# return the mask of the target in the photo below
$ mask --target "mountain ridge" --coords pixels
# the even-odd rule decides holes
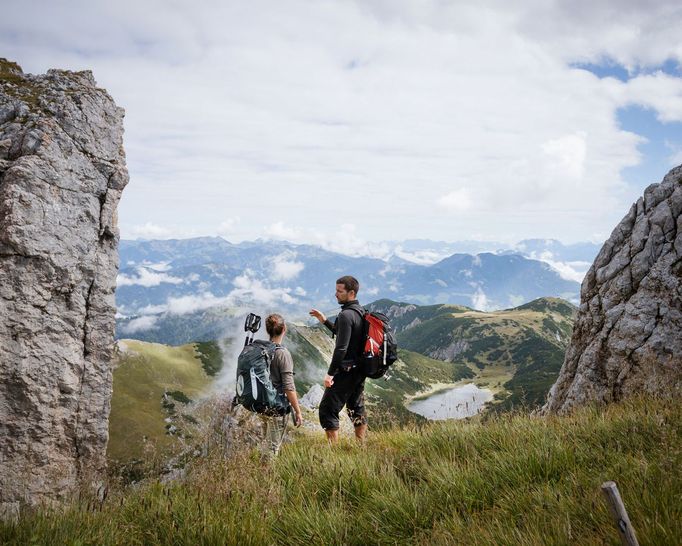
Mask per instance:
[[[177,302],[207,307],[218,304],[235,305],[239,302],[261,304],[300,314],[307,308],[327,305],[334,290],[334,279],[351,272],[361,283],[360,297],[366,300],[383,298],[402,299],[420,304],[451,303],[487,310],[509,308],[542,296],[555,296],[577,300],[578,283],[566,279],[544,262],[517,255],[484,253],[479,255],[455,254],[432,265],[422,265],[395,258],[388,262],[375,258],[351,257],[309,245],[295,245],[281,242],[232,244],[220,238],[198,238],[200,239],[141,242],[123,242],[121,253],[122,264],[118,279],[117,300],[120,315],[130,316],[153,315],[167,310],[182,315]]]

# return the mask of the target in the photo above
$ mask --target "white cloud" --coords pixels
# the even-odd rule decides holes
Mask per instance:
[[[472,199],[470,191],[466,188],[460,188],[440,197],[437,202],[440,207],[453,212],[461,212],[466,211],[472,208]]]
[[[550,168],[559,173],[574,178],[582,178],[584,171],[587,146],[585,138],[585,134],[581,132],[577,134],[567,135],[554,139],[549,140],[542,145],[542,149],[551,161]]]
[[[451,255],[446,252],[439,252],[431,250],[425,250],[410,252],[404,251],[401,246],[397,246],[394,251],[394,254],[398,257],[407,261],[420,265],[432,265]]]
[[[294,242],[299,240],[301,236],[301,231],[297,228],[286,226],[283,222],[279,221],[268,226],[264,229],[266,236],[273,239],[285,240]]]
[[[486,295],[482,289],[478,287],[475,293],[471,297],[472,303],[472,307],[477,310],[485,311],[489,310],[489,304],[488,299]]]
[[[154,271],[161,272],[169,271],[171,269],[170,262],[166,262],[152,263],[145,261],[142,265],[146,268],[150,269]]]
[[[290,280],[298,276],[304,268],[303,262],[295,261],[296,253],[286,252],[277,256],[272,259],[273,270],[271,275],[274,280]]]
[[[391,253],[389,246],[385,243],[372,241],[364,235],[358,234],[358,229],[356,225],[351,223],[345,223],[335,230],[331,236],[318,233],[314,233],[314,241],[326,250],[354,257],[361,256],[380,259],[387,259]]]
[[[168,298],[165,304],[145,306],[137,311],[141,315],[154,315],[166,313],[174,315],[183,315],[215,307],[238,307],[244,305],[251,305],[274,306],[280,304],[290,305],[296,304],[298,300],[291,295],[292,290],[288,288],[271,288],[258,279],[254,278],[251,271],[247,270],[241,275],[237,276],[234,280],[234,289],[224,296],[217,296],[209,292],[204,292]],[[297,295],[304,295],[305,291],[298,289],[293,292]]]
[[[163,313],[168,310],[168,304],[158,304],[156,305],[148,305],[141,308],[137,310],[137,313],[143,315],[151,315]]]
[[[162,239],[171,237],[172,233],[171,230],[155,224],[151,222],[147,222],[142,225],[136,225],[125,231],[125,238],[130,239]]]
[[[271,288],[267,286],[261,281],[253,277],[251,272],[247,270],[244,274],[237,277],[234,280],[235,289],[229,293],[229,297],[234,300],[239,301],[247,301],[257,303],[264,305],[272,305],[280,302],[286,304],[295,304],[297,300],[290,295],[291,290],[288,288]]]
[[[174,225],[170,227],[149,222],[134,225],[129,222],[122,222],[120,230],[122,239],[135,240],[162,240],[166,239],[195,237],[200,235],[196,227]],[[137,204],[144,208],[142,213],[144,217],[148,217],[150,213],[146,203]],[[122,202],[124,207],[126,202],[124,192]]]
[[[363,241],[417,237],[437,238],[446,232],[460,237],[509,235],[516,240],[537,235],[538,230],[566,240],[584,239],[596,232],[609,232],[642,191],[625,183],[620,171],[640,161],[639,137],[617,127],[616,110],[631,103],[653,108],[661,121],[682,119],[680,79],[650,70],[667,59],[682,60],[679,33],[682,17],[677,2],[629,3],[626,9],[616,2],[505,2],[494,0],[472,4],[413,0],[313,3],[297,0],[289,2],[175,2],[122,0],[114,5],[76,0],[67,4],[46,2],[9,2],[0,21],[0,49],[33,73],[51,68],[92,69],[98,81],[126,110],[125,146],[131,178],[119,208],[123,237],[162,238],[190,232],[213,233],[223,222],[231,240],[254,238],[253,219],[274,218],[270,237],[316,242],[317,235],[342,252],[377,253]],[[581,62],[602,63],[611,59],[628,67],[637,76],[627,82],[597,77],[572,65]],[[336,230],[343,221],[357,226],[356,240],[338,240]],[[464,181],[470,194],[452,188],[452,180]],[[555,177],[560,169],[578,176]]]
[[[659,71],[654,74],[641,75],[630,80],[624,88],[624,100],[629,103],[642,105],[652,108],[657,114],[658,119],[663,122],[682,122],[682,78],[674,77]]]
[[[166,274],[168,273],[158,272],[142,267],[136,267],[137,277],[120,274],[117,277],[117,287],[139,285],[145,287],[157,286],[163,283],[177,284],[184,283],[183,279]]]
[[[528,255],[531,259],[535,259],[544,262],[557,272],[564,279],[582,283],[583,280],[591,264],[590,262],[578,261],[574,261],[564,262],[553,259],[553,254],[549,251],[545,251],[540,253],[532,252]]]
[[[120,328],[120,331],[125,334],[131,334],[139,332],[157,328],[156,324],[158,320],[158,316],[144,316],[132,320]]]
[[[236,216],[225,220],[220,223],[216,231],[218,235],[225,237],[229,237],[235,234],[240,223],[241,222],[240,217]]]
[[[282,222],[277,222],[264,228],[263,232],[266,238],[288,241],[294,243],[311,243],[319,246],[325,250],[353,257],[358,257],[362,256],[380,259],[387,259],[392,253],[391,249],[387,243],[373,241],[363,233],[359,233],[357,226],[351,223],[337,224],[329,224],[334,227],[330,233],[326,233],[317,228],[309,228],[292,225],[286,225]]]
[[[196,295],[187,295],[179,297],[172,297],[167,300],[166,308],[166,312],[175,315],[183,315],[209,308],[226,305],[230,305],[231,301],[230,297],[217,297],[208,292]]]

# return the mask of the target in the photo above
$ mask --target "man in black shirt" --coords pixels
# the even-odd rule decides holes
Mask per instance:
[[[366,414],[364,404],[364,376],[358,363],[363,350],[363,319],[364,311],[356,298],[359,287],[358,281],[353,276],[344,276],[336,281],[336,299],[343,306],[333,325],[318,309],[312,309],[309,313],[330,329],[336,337],[336,344],[331,363],[324,380],[325,391],[319,407],[319,419],[329,441],[334,442],[338,441],[339,414],[344,405],[354,425],[356,438],[360,441],[364,441],[367,428]]]

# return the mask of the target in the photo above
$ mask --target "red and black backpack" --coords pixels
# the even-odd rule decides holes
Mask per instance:
[[[398,358],[397,343],[388,318],[382,313],[367,311],[363,309],[352,308],[360,313],[363,319],[363,337],[365,341],[362,354],[359,360],[359,364],[365,376],[373,379],[377,379],[385,375],[389,368]]]

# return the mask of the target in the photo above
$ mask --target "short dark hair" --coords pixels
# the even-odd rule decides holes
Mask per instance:
[[[347,275],[341,277],[337,279],[336,284],[341,284],[345,286],[346,291],[353,291],[357,294],[359,291],[360,286],[358,280],[352,276]]]
[[[282,316],[278,314],[270,314],[266,319],[265,324],[268,335],[272,338],[281,335],[283,331],[285,326],[285,322]]]

